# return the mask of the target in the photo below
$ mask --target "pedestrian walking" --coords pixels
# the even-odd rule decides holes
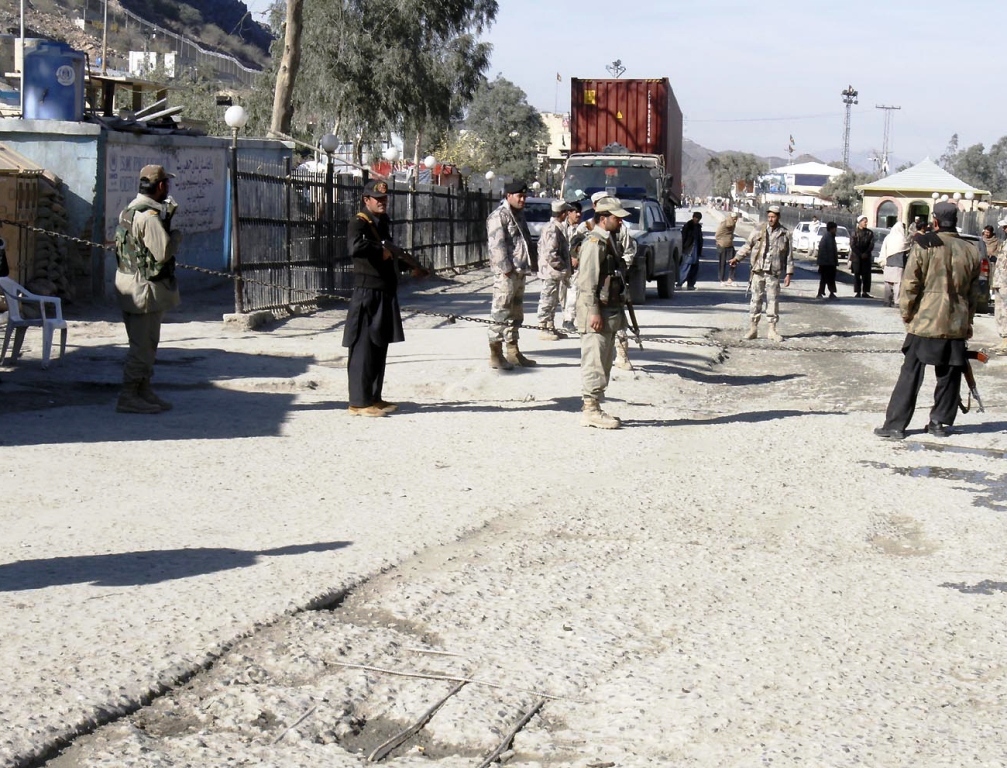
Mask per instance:
[[[994,314],[997,331],[1000,338],[1000,343],[994,350],[999,354],[1007,354],[1007,252],[1007,248],[1002,243],[997,251],[998,257],[994,266],[992,279],[990,284],[994,295]],[[1007,219],[1002,219],[997,223],[1007,235]]]
[[[988,225],[983,228],[981,237],[986,249],[987,256],[993,265],[997,262],[1003,248],[1001,241],[996,235],[993,225]]]
[[[891,307],[899,303],[900,287],[908,254],[910,243],[906,235],[905,226],[902,222],[897,222],[883,241],[880,252],[880,257],[883,268],[883,277],[885,284],[884,302],[886,306]]]
[[[957,415],[962,375],[967,364],[966,340],[972,337],[979,285],[980,259],[977,247],[959,237],[956,230],[958,210],[956,203],[945,202],[934,205],[934,231],[916,237],[911,245],[900,292],[900,312],[908,330],[902,347],[904,361],[888,405],[884,425],[874,430],[877,436],[892,439],[902,439],[914,413],[926,366],[934,366],[937,381],[927,431],[938,438],[948,436]]]
[[[152,414],[170,410],[173,404],[155,395],[151,383],[164,313],[181,302],[175,275],[175,256],[181,241],[181,233],[172,229],[172,222],[178,206],[169,195],[169,180],[175,177],[159,165],[147,165],[140,170],[138,194],[119,215],[115,238],[117,263],[115,286],[129,344],[123,371],[123,385],[115,408],[119,413]]]
[[[412,268],[415,276],[424,276],[427,272],[412,255],[393,244],[387,212],[388,185],[385,181],[371,180],[364,185],[361,210],[348,222],[347,241],[354,272],[354,287],[345,323],[342,345],[350,349],[347,366],[350,416],[383,417],[397,410],[398,405],[383,400],[383,386],[389,344],[404,341],[400,309],[397,296],[398,274],[402,264]]]
[[[731,262],[732,266],[751,256],[750,281],[751,296],[750,305],[750,329],[743,338],[749,340],[757,338],[760,319],[764,312],[769,324],[768,338],[778,343],[784,339],[778,332],[780,278],[784,278],[783,287],[789,287],[794,269],[794,262],[791,256],[789,231],[779,223],[780,206],[768,207],[767,220],[756,228]]]
[[[722,286],[733,285],[736,268],[729,265],[736,253],[734,245],[735,230],[740,215],[736,212],[730,212],[719,224],[715,233],[715,241],[718,253],[718,280]]]
[[[587,235],[580,249],[580,264],[578,274],[578,301],[577,316],[578,330],[581,334],[582,425],[606,429],[618,429],[621,425],[620,420],[606,413],[601,407],[610,378],[616,333],[625,326],[625,262],[614,245],[615,235],[622,225],[622,219],[629,215],[617,198],[605,197],[595,203],[595,225]]]
[[[568,212],[573,208],[563,200],[554,200],[551,206],[552,217],[542,230],[538,245],[539,264],[538,275],[541,281],[540,298],[538,308],[538,324],[542,327],[538,338],[549,341],[557,341],[566,336],[555,327],[555,314],[560,302],[561,285],[569,279],[571,269],[569,247],[565,229],[565,223]]]
[[[701,222],[702,212],[695,211],[689,221],[682,228],[683,252],[683,260],[679,271],[677,287],[682,288],[683,284],[688,290],[695,290],[703,244],[703,236]]]
[[[524,356],[519,350],[519,327],[524,321],[523,305],[526,277],[531,272],[533,263],[533,245],[524,215],[527,187],[523,181],[512,181],[504,187],[504,200],[487,218],[487,228],[489,260],[494,279],[489,336],[490,357],[489,362],[491,368],[510,371],[514,366],[529,367],[536,365],[535,361]]]
[[[872,263],[875,232],[867,227],[868,217],[863,215],[859,218],[851,240],[851,268],[854,278],[854,297],[872,298],[870,293],[872,274]]]
[[[833,221],[828,221],[825,226],[825,232],[818,244],[816,258],[820,279],[817,295],[817,299],[824,299],[826,287],[829,291],[828,300],[837,300],[836,277],[839,262],[838,247],[836,241],[837,224]]]

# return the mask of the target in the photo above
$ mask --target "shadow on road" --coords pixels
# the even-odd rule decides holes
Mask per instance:
[[[95,555],[73,556],[21,561],[0,565],[0,593],[43,588],[60,585],[89,583],[98,586],[118,587],[146,585],[251,566],[257,563],[263,557],[297,555],[312,552],[334,551],[350,546],[352,542],[336,541],[282,547],[259,551],[249,551],[221,548],[203,548],[145,551]]]

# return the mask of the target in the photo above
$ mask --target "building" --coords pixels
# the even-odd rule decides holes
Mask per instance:
[[[807,162],[774,168],[759,178],[757,192],[762,195],[765,202],[778,203],[793,205],[809,205],[820,206],[830,204],[819,197],[821,188],[832,179],[843,174],[845,170],[817,162]]]
[[[956,199],[964,210],[983,209],[988,206],[990,192],[973,187],[944,170],[927,158],[916,165],[882,179],[855,187],[863,196],[863,214],[867,216],[869,226],[890,227],[900,221],[908,226],[918,215],[927,221],[931,216],[934,203],[943,197]]]
[[[546,126],[549,138],[546,147],[540,147],[537,158],[540,171],[540,177],[550,191],[557,191],[563,176],[563,171],[571,146],[570,115],[565,113],[550,113],[544,112],[539,114]]]

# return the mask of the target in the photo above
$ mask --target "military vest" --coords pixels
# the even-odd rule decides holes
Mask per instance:
[[[163,262],[158,262],[146,244],[133,234],[133,224],[136,213],[160,209],[144,203],[134,206],[130,206],[121,212],[115,232],[115,249],[119,271],[129,274],[137,273],[143,278],[151,282],[155,282],[169,278],[174,275],[175,259],[171,258]]]

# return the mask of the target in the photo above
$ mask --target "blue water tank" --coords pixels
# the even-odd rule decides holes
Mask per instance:
[[[81,121],[84,112],[85,74],[85,54],[59,41],[39,40],[30,48],[26,45],[23,58],[24,78],[24,95],[23,118],[28,119],[44,119],[70,121]]]

